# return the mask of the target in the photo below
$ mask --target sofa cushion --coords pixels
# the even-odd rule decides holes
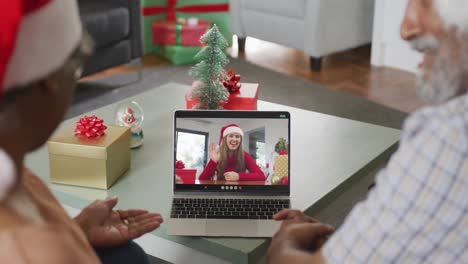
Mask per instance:
[[[256,1],[248,0],[242,0],[241,4],[243,9],[248,9],[266,13],[277,14],[275,15],[297,18],[304,18],[305,10],[305,0],[255,0]]]
[[[87,1],[85,0],[77,2],[79,3],[80,14],[83,25],[93,38],[95,40],[96,48],[110,46],[126,38],[129,34],[129,27],[130,23],[129,10],[126,8],[113,3],[110,1]]]
[[[91,58],[88,59],[84,68],[83,76],[93,73],[118,65],[125,64],[131,60],[131,51],[130,40],[119,41],[117,44],[101,49],[97,49]]]

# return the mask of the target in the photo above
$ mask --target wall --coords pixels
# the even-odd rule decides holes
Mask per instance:
[[[399,30],[408,0],[376,0],[374,19],[374,24],[373,39],[371,61],[372,65],[379,66],[385,66],[399,69],[411,72],[417,72],[417,66],[422,58],[421,54],[412,50],[407,43],[401,40]]]

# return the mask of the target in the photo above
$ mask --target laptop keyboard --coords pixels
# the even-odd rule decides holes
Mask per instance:
[[[272,216],[283,209],[291,207],[289,200],[281,199],[215,199],[211,198],[203,199],[197,198],[193,199],[187,198],[174,198],[171,213],[171,218],[188,218],[211,219],[272,219]]]

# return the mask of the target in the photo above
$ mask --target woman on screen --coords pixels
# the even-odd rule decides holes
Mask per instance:
[[[214,143],[210,143],[209,150],[210,160],[205,168],[199,177],[199,180],[212,180],[216,172],[217,176],[217,180],[236,181],[265,181],[265,176],[252,157],[246,152],[244,152],[242,146],[243,132],[240,127],[235,124],[230,124],[222,128],[218,147]]]

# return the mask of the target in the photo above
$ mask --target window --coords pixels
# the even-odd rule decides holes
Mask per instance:
[[[185,168],[197,169],[197,176],[201,173],[206,165],[208,154],[207,156],[208,140],[208,133],[183,129],[176,129],[176,159],[185,162]]]
[[[265,148],[265,142],[256,141],[256,153],[255,157],[256,161],[257,164],[265,166],[266,165]]]
[[[249,150],[250,155],[254,158],[257,164],[260,165],[265,166],[266,162],[265,151],[265,127],[261,127],[247,132],[247,135]]]

